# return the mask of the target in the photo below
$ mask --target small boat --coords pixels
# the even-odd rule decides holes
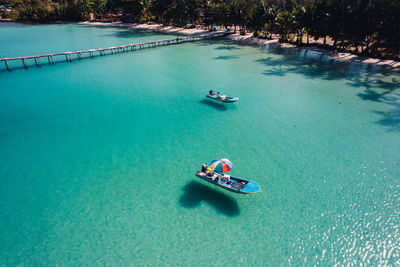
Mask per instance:
[[[195,175],[200,178],[215,185],[235,193],[243,194],[256,193],[261,191],[261,187],[256,183],[252,181],[238,178],[227,175],[223,173],[231,170],[233,164],[227,159],[220,159],[213,160],[209,165],[203,164],[202,168],[198,171],[197,171]]]
[[[229,191],[241,194],[245,194],[256,193],[261,191],[261,187],[256,183],[252,181],[244,179],[242,179],[230,176],[230,180],[226,182],[224,182],[223,175],[221,179],[215,176],[217,175],[215,174],[211,176],[207,176],[205,172],[202,172],[202,170],[198,170],[200,171],[196,172],[196,176],[204,180]]]
[[[214,93],[210,93],[212,94],[207,94],[206,97],[222,102],[227,103],[231,103],[235,102],[240,99],[236,97],[231,97]]]

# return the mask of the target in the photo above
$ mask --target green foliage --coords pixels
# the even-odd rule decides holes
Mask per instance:
[[[253,33],[253,37],[261,37],[262,35],[261,31],[254,31]]]
[[[160,23],[184,26],[189,23],[202,23],[209,28],[213,25],[219,25],[234,26],[235,32],[238,26],[243,35],[248,29],[254,32],[254,36],[258,36],[265,31],[271,37],[273,33],[279,34],[282,41],[291,41],[299,44],[303,43],[303,35],[307,34],[307,43],[311,35],[314,39],[330,37],[334,42],[333,46],[352,46],[356,47],[360,46],[364,53],[372,52],[377,53],[381,47],[399,54],[400,46],[400,21],[398,17],[400,13],[400,0],[394,0],[12,0],[12,11],[11,16],[20,20],[26,20],[42,22],[60,20],[88,20],[90,12],[94,14],[96,18],[101,19],[107,13],[122,14],[122,20],[130,22],[142,22],[152,20]]]

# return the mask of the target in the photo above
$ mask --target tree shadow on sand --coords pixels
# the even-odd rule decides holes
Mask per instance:
[[[384,112],[380,111],[375,111],[373,112],[382,116],[382,118],[375,123],[382,125],[383,126],[390,127],[391,131],[395,131],[400,132],[400,103],[398,102],[392,104],[392,108],[388,111]]]
[[[303,75],[309,79],[322,78],[326,80],[333,80],[345,78],[348,74],[348,70],[351,64],[331,60],[326,56],[322,54],[314,55],[306,51],[300,51],[296,49],[287,49],[287,51],[283,51],[279,48],[271,49],[283,57],[280,58],[268,57],[256,60],[256,62],[263,64],[270,68],[262,74],[269,76],[275,75],[284,76],[288,73],[294,73]]]
[[[171,34],[163,32],[153,31],[155,30],[137,29],[133,29],[128,26],[123,26],[121,25],[114,28],[113,27],[113,31],[107,33],[99,34],[96,36],[105,37],[127,38],[138,37],[148,37],[151,33],[159,35],[170,36],[169,38],[173,38],[176,36],[183,36],[183,35],[175,33]],[[80,25],[80,27],[94,28],[98,28],[102,29],[107,28],[111,25]]]
[[[233,42],[235,41],[220,39],[206,39],[193,43],[197,46],[208,46],[212,45],[212,46],[216,45],[220,45],[217,47],[213,49],[220,50],[225,50],[242,49],[238,47],[237,48],[237,43]],[[231,47],[233,48],[230,48]]]
[[[400,78],[393,78],[396,71],[389,68],[385,68],[372,65],[362,64],[349,61],[342,61],[336,60],[325,54],[304,49],[297,48],[291,49],[270,47],[266,48],[271,52],[280,55],[280,57],[270,56],[256,60],[256,62],[266,65],[268,69],[262,73],[263,75],[284,77],[288,73],[300,74],[309,79],[338,80],[345,80],[347,85],[361,89],[357,95],[361,100],[368,101],[381,102],[391,106],[390,111],[374,111],[374,113],[382,116],[382,119],[375,123],[392,128],[388,130],[400,131],[400,103],[394,92],[400,88]]]
[[[400,89],[400,79],[396,77],[393,77],[393,72],[387,69],[383,69],[378,73],[372,73],[368,72],[348,82],[349,86],[361,87],[365,88],[363,92],[357,94],[363,101],[370,101],[383,103],[389,106],[389,110],[385,111],[372,111],[377,114],[383,117],[374,123],[387,127],[390,132],[400,132],[400,96],[397,90]]]
[[[238,57],[239,56],[230,55],[224,55],[226,56],[222,56],[214,57],[214,59],[218,60],[222,60],[237,59]]]
[[[230,45],[222,45],[217,47],[214,49],[221,50],[233,50],[242,49],[236,46]]]
[[[229,217],[235,217],[240,214],[240,210],[236,200],[229,196],[224,194],[224,193],[195,181],[192,181],[183,187],[184,194],[180,198],[179,202],[181,206],[189,209],[193,209],[199,206],[200,202],[205,202],[213,208],[218,212],[223,214]]]

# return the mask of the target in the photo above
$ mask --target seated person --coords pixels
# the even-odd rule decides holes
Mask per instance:
[[[218,182],[222,181],[222,175],[218,173],[214,172],[213,180],[215,180],[213,181],[220,183]]]
[[[214,90],[210,90],[209,93],[211,95],[213,95],[214,92],[212,91]]]
[[[220,96],[221,99],[224,100],[226,99],[226,95],[224,95]]]
[[[201,168],[202,173],[203,172],[206,172],[208,166],[206,165],[208,164],[203,164]]]
[[[230,175],[228,175],[224,174],[221,178],[222,180],[221,184],[230,184]]]

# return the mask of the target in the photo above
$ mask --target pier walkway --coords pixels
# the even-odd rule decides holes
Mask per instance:
[[[138,50],[163,46],[183,43],[215,38],[223,37],[232,33],[230,32],[217,32],[213,33],[200,35],[194,35],[186,37],[180,37],[168,39],[152,41],[142,43],[138,43],[104,48],[91,49],[78,51],[47,54],[31,56],[14,57],[4,58],[0,58],[0,63],[2,60],[5,64],[7,70],[11,72],[11,68],[9,62],[12,61],[21,61],[24,68],[28,68],[29,64],[34,62],[36,66],[41,66],[41,59],[47,60],[49,64],[55,64],[55,57],[65,57],[66,61],[72,62],[73,58],[78,59],[87,58],[91,58],[95,56],[104,56],[108,54],[113,54],[118,53]]]

